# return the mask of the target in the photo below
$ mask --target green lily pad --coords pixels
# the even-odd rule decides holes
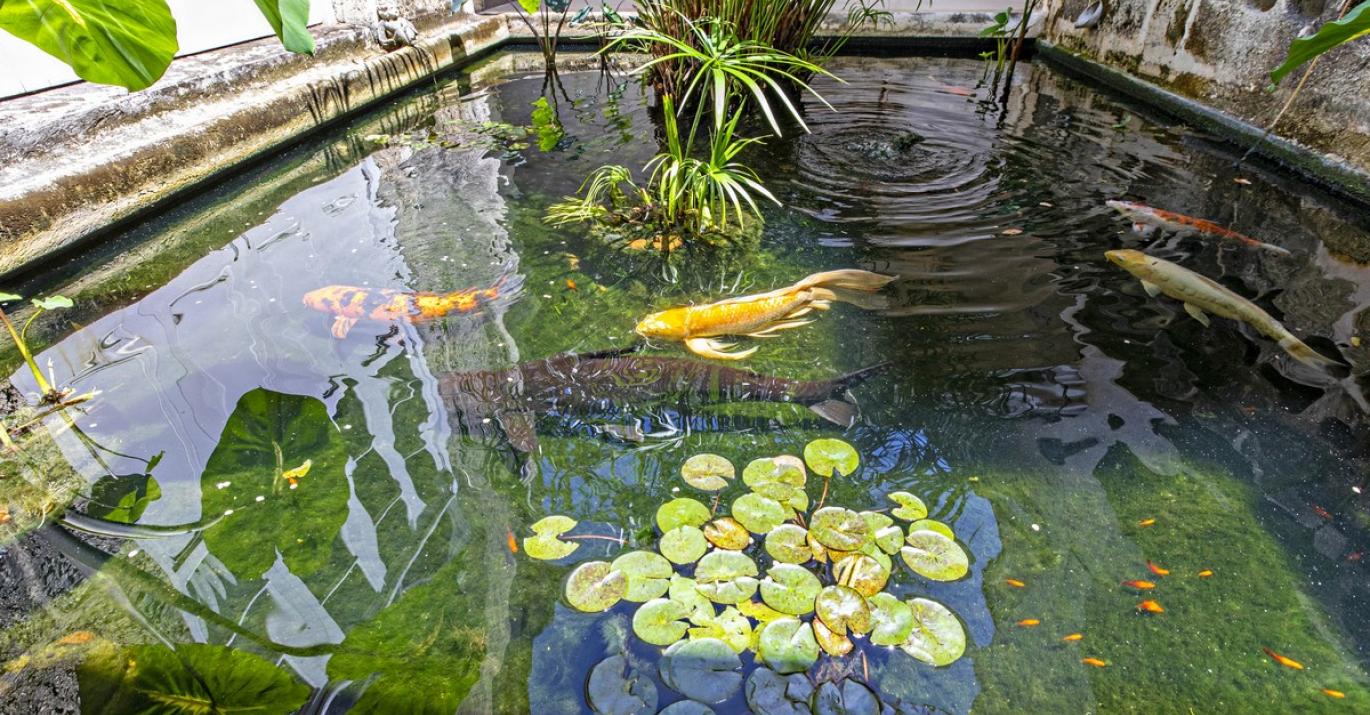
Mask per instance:
[[[43,310],[54,310],[73,307],[74,303],[71,299],[64,296],[57,295],[44,298],[35,298],[30,301],[36,307]]]
[[[758,655],[769,667],[782,674],[804,672],[816,663],[819,656],[819,647],[810,625],[792,617],[785,617],[767,623],[758,638]]]
[[[743,483],[755,491],[768,484],[780,484],[803,489],[808,478],[802,464],[796,464],[796,459],[792,457],[780,457],[776,458],[758,458],[749,463],[743,472]]]
[[[802,527],[792,524],[783,524],[774,528],[765,537],[765,550],[777,562],[792,564],[802,564],[808,562],[813,556],[812,552],[808,545],[808,531]]]
[[[784,617],[787,617],[787,614],[782,613],[761,602],[752,601],[748,600],[741,603],[736,606],[742,614],[759,622],[764,623]]]
[[[759,573],[758,567],[750,557],[739,552],[722,550],[709,552],[697,564],[694,575],[698,591],[716,603],[735,605],[747,600],[756,592],[759,583],[756,577]]]
[[[706,705],[692,700],[680,700],[668,706],[660,711],[657,715],[715,715],[715,711]]]
[[[880,700],[871,689],[851,678],[844,678],[840,684],[829,681],[819,686],[813,702],[813,715],[877,715],[882,712]]]
[[[718,548],[737,551],[745,548],[751,543],[751,534],[742,524],[732,517],[720,517],[704,525],[703,532],[707,540]]]
[[[760,591],[763,601],[769,606],[777,611],[796,616],[807,614],[814,609],[815,598],[822,588],[822,584],[816,576],[807,569],[793,564],[782,563],[774,566],[768,571],[768,575],[760,584]]]
[[[632,668],[623,655],[614,655],[602,660],[592,669],[587,686],[588,701],[595,712],[619,715],[651,715],[657,711],[658,691],[652,679]]]
[[[523,539],[524,550],[531,558],[542,560],[555,560],[568,556],[579,548],[580,544],[561,540],[556,537],[573,529],[579,524],[576,520],[560,515],[552,515],[539,520],[530,527],[536,536]]]
[[[611,568],[620,572],[627,578],[627,589],[623,599],[641,603],[660,597],[667,592],[673,572],[670,562],[657,553],[639,550],[623,554],[612,562]]]
[[[666,650],[660,663],[661,678],[666,685],[690,699],[704,703],[721,703],[736,693],[742,683],[741,662],[737,654],[723,641],[714,637],[677,643]]]
[[[865,599],[860,593],[846,586],[835,585],[824,587],[817,597],[814,606],[817,615],[835,634],[844,635],[848,633],[859,634],[867,633],[871,628],[871,614]]]
[[[537,536],[557,536],[573,529],[579,524],[575,519],[562,515],[550,515],[534,523],[530,528]]]
[[[797,494],[801,492],[801,488],[791,485],[778,482],[768,482],[759,485],[753,489],[753,492],[774,500],[783,504],[794,498]]]
[[[677,574],[671,577],[667,593],[667,597],[685,607],[689,618],[693,623],[700,624],[711,622],[715,616],[715,609],[712,602],[698,591],[696,580]]]
[[[663,533],[684,525],[701,527],[711,519],[709,508],[697,500],[685,497],[680,497],[672,500],[659,507],[656,513],[656,523]]]
[[[628,587],[628,579],[623,573],[613,569],[610,563],[600,561],[590,561],[582,564],[572,571],[566,583],[565,594],[568,602],[578,610],[586,612],[602,612],[613,606],[626,595]]]
[[[767,533],[785,521],[787,517],[787,511],[780,503],[773,499],[754,493],[748,493],[735,500],[732,505],[732,516],[751,532],[759,534]]]
[[[709,544],[702,530],[694,526],[682,525],[667,532],[660,538],[659,549],[661,554],[674,563],[683,565],[694,563],[707,552]]]
[[[905,536],[903,529],[897,525],[890,525],[873,532],[873,542],[883,553],[892,555],[898,552],[903,544]]]
[[[838,584],[848,587],[865,597],[871,597],[883,590],[890,576],[890,570],[873,557],[859,553],[850,555],[835,563],[833,567],[834,577]]]
[[[734,465],[725,458],[719,455],[706,453],[694,455],[687,460],[681,468],[681,475],[686,483],[696,488],[706,491],[717,491],[727,486],[729,482],[735,478],[736,474]]]
[[[755,669],[747,680],[744,688],[747,704],[755,715],[810,715],[809,700],[813,692],[813,686],[806,676],[799,674],[783,676],[768,668]]]
[[[956,539],[955,534],[950,526],[940,521],[929,519],[920,519],[909,524],[908,530],[910,533],[920,530],[927,530],[939,533],[950,539]]]
[[[813,555],[814,560],[820,563],[827,563],[829,560],[828,550],[819,542],[815,538],[812,532],[809,532],[807,536],[807,543]]]
[[[928,514],[927,507],[919,497],[904,491],[898,491],[890,494],[886,497],[900,506],[890,512],[895,517],[907,521],[914,521],[925,518]]]
[[[835,472],[843,476],[848,476],[856,470],[860,462],[858,452],[848,443],[840,439],[824,438],[815,440],[806,445],[804,449],[804,460],[813,472],[823,478],[830,478]]]
[[[753,630],[750,620],[735,607],[729,606],[720,613],[710,618],[691,619],[698,626],[689,630],[690,639],[715,638],[726,643],[730,649],[739,654],[747,650],[753,640]]]
[[[685,606],[675,601],[664,598],[658,598],[645,603],[637,609],[632,620],[632,627],[635,634],[642,640],[653,645],[667,646],[677,642],[685,636],[688,626],[683,620],[688,614]]]
[[[914,620],[912,608],[891,594],[882,592],[868,598],[871,614],[872,629],[870,635],[870,641],[873,645],[886,646],[896,646],[902,644],[908,637],[914,626]]]
[[[854,645],[847,635],[837,633],[828,628],[821,619],[815,618],[811,623],[815,638],[821,650],[831,656],[838,657],[848,655],[854,649]]]
[[[864,519],[855,512],[844,508],[830,506],[817,510],[810,519],[809,533],[820,543],[829,549],[848,552],[858,550],[864,543],[868,535],[867,525]]]
[[[969,572],[969,562],[967,554],[956,542],[939,533],[928,530],[921,530],[910,533],[906,539],[906,546],[901,548],[900,553],[904,560],[914,572],[926,578],[936,581],[953,581],[963,577]]]
[[[899,647],[916,659],[937,667],[948,665],[963,656],[966,645],[966,634],[959,620],[951,611],[941,604],[927,599],[917,598],[908,602],[913,614],[914,626],[909,636]]]
[[[873,535],[884,528],[894,524],[894,520],[889,516],[880,512],[866,511],[859,512],[859,514],[867,524],[868,532]]]

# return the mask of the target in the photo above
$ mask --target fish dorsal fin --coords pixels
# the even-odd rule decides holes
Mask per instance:
[[[1154,297],[1161,295],[1162,291],[1159,285],[1146,280],[1142,280],[1141,283],[1144,290],[1149,296]]]
[[[353,326],[358,322],[358,318],[351,318],[346,316],[338,315],[335,319],[331,327],[331,333],[334,338],[341,340],[347,336]]]
[[[1211,322],[1206,313],[1198,306],[1192,303],[1187,302],[1183,304],[1186,312],[1192,317],[1206,327],[1211,327]]]

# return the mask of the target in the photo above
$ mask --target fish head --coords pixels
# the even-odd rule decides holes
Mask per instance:
[[[311,291],[303,295],[302,302],[308,307],[317,311],[329,313],[337,313],[341,304],[340,297],[342,293],[343,286],[331,285]]]
[[[1136,273],[1140,270],[1145,270],[1155,263],[1155,259],[1135,249],[1118,249],[1105,252],[1105,256],[1109,261],[1130,272]]]
[[[656,338],[680,340],[685,338],[684,323],[678,309],[674,309],[650,314],[639,321],[635,328],[636,333],[645,338]]]
[[[1108,200],[1104,202],[1106,206],[1126,216],[1131,216],[1137,213],[1143,206],[1134,202],[1123,201],[1119,200]]]

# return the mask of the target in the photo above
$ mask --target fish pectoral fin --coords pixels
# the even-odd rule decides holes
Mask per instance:
[[[1192,303],[1187,302],[1183,304],[1186,312],[1192,317],[1206,327],[1211,327],[1211,321],[1203,309]]]
[[[1145,237],[1149,237],[1158,231],[1158,227],[1141,222],[1134,222],[1132,225],[1132,230],[1139,235]]]
[[[740,351],[728,352],[736,344],[723,342],[708,338],[689,338],[684,341],[686,347],[693,353],[702,357],[725,360],[743,360],[758,351],[756,347]]]
[[[856,406],[849,402],[836,399],[829,399],[809,406],[810,410],[826,420],[844,428],[849,428],[855,424],[857,416]]]
[[[783,317],[787,320],[797,318],[810,313],[815,309],[810,305],[807,304],[792,311]]]
[[[810,324],[814,320],[786,320],[780,322],[774,323],[757,332],[746,334],[750,337],[763,338],[776,337],[776,333],[781,330],[791,329],[800,327]]]
[[[351,329],[359,320],[340,315],[336,317],[331,327],[331,333],[334,338],[341,340],[347,336]]]
[[[1161,295],[1162,291],[1159,285],[1142,279],[1141,284],[1147,295],[1154,298]]]

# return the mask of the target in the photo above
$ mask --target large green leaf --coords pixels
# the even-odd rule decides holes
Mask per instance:
[[[310,54],[314,52],[314,39],[307,29],[309,10],[309,0],[255,0],[256,4],[287,50],[297,53]]]
[[[159,499],[162,495],[158,481],[150,474],[131,474],[127,475],[107,475],[98,480],[92,488],[90,500],[85,511],[91,516],[115,522],[132,524],[137,521],[150,503]]]
[[[174,651],[162,645],[140,645],[118,650],[95,650],[77,671],[84,713],[251,713],[265,715],[288,714],[303,705],[310,693],[309,688],[295,679],[290,672],[257,655],[217,645],[181,644]]]
[[[1272,82],[1278,83],[1290,72],[1333,48],[1360,38],[1370,35],[1370,0],[1365,0],[1337,21],[1326,23],[1313,35],[1296,39],[1291,43],[1286,61],[1271,73]]]
[[[204,540],[212,552],[239,577],[258,578],[275,563],[278,552],[294,575],[305,577],[326,564],[347,514],[349,491],[344,472],[347,455],[345,443],[322,402],[314,398],[279,393],[258,388],[244,395],[238,402],[201,477],[202,516],[233,513],[204,532]],[[313,462],[306,474],[292,481],[285,474],[307,460]]]
[[[8,0],[0,3],[0,28],[35,46],[70,66],[80,78],[93,82],[121,86],[134,91],[148,87],[162,76],[178,49],[176,25],[165,0]]]

